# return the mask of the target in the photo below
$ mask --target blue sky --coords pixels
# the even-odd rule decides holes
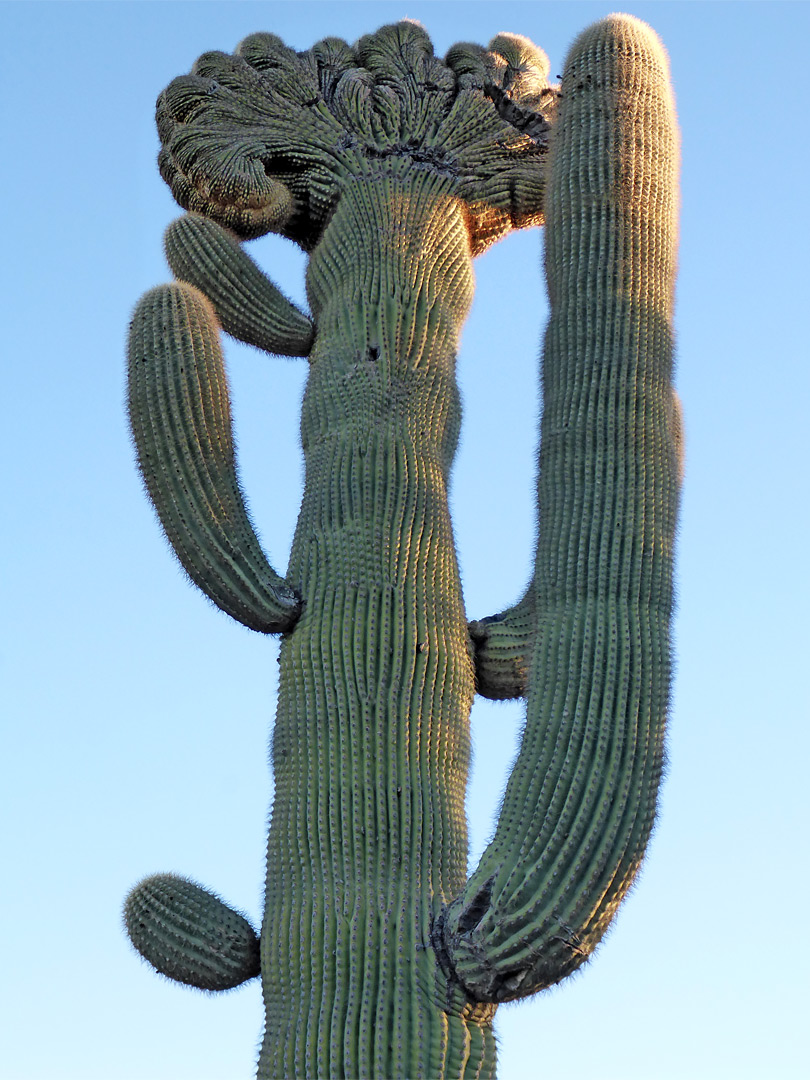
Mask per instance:
[[[422,20],[440,55],[456,40],[488,41],[499,30],[526,34],[547,50],[555,75],[576,32],[615,7],[604,3],[5,3],[0,5],[4,234],[3,556],[2,955],[3,1070],[8,1080],[241,1080],[252,1076],[262,1019],[258,985],[210,998],[163,982],[137,961],[120,930],[120,901],[133,882],[148,872],[175,869],[205,883],[259,920],[266,818],[272,790],[265,751],[275,705],[276,645],[216,612],[185,580],[167,551],[137,478],[123,410],[125,326],[141,292],[169,277],[160,252],[163,228],[179,212],[155,168],[154,97],[204,50],[231,50],[249,31],[271,30],[299,49],[331,33],[350,39],[403,16]],[[629,3],[623,8],[653,24],[669,50],[683,138],[677,382],[686,415],[687,463],[679,546],[677,656],[666,780],[658,825],[641,880],[596,958],[583,974],[555,991],[499,1012],[502,1080],[549,1076],[569,1080],[786,1080],[806,1076],[808,745],[808,275],[807,4]],[[534,534],[533,477],[538,418],[537,359],[546,314],[539,230],[510,237],[476,263],[478,291],[458,361],[466,415],[451,497],[468,614],[480,618],[514,601],[527,579]],[[299,410],[306,365],[228,344],[228,358],[244,486],[265,547],[278,567],[286,561],[300,495]],[[485,843],[521,724],[521,705],[477,703],[472,719],[476,762],[468,806],[475,852]],[[250,250],[282,288],[303,302],[303,257],[286,242],[265,237]]]

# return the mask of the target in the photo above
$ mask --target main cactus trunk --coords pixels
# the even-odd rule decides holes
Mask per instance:
[[[458,333],[473,294],[469,240],[459,203],[432,174],[405,178],[371,172],[351,183],[312,257],[306,279],[317,331],[301,426],[306,463],[305,493],[287,576],[303,599],[303,612],[294,630],[282,641],[280,695],[273,740],[275,796],[269,842],[262,954],[267,1023],[259,1073],[264,1076],[488,1076],[495,1061],[488,1007],[471,1008],[460,998],[449,1013],[430,940],[432,923],[466,880],[465,790],[474,677],[447,501],[447,484],[460,418],[454,371]]]

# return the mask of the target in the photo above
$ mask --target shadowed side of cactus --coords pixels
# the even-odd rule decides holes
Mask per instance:
[[[636,872],[654,815],[669,671],[667,638],[679,436],[670,384],[676,145],[665,58],[651,30],[630,17],[610,17],[579,38],[566,67],[559,110],[544,54],[524,38],[500,34],[487,47],[459,43],[440,61],[421,26],[400,22],[349,45],[332,37],[299,55],[269,33],[248,37],[233,56],[209,52],[158,99],[161,173],[188,214],[168,229],[165,248],[178,282],[149,292],[136,310],[130,337],[130,413],[142,474],[167,535],[191,579],[222,609],[254,630],[282,633],[280,695],[273,739],[275,786],[260,953],[266,1022],[258,1076],[488,1077],[495,1074],[495,1003],[534,992],[564,977],[592,952]],[[454,357],[472,294],[472,257],[510,230],[542,223],[548,219],[547,271],[553,309],[546,342],[539,497],[540,533],[534,578],[521,602],[498,616],[467,624],[446,495],[461,420]],[[219,328],[272,353],[308,356],[310,369],[300,422],[306,469],[303,501],[286,575],[272,570],[250,525],[236,477]],[[158,876],[134,888],[126,909],[135,946],[165,975],[205,988],[254,973],[253,933],[241,917],[198,886]],[[464,804],[469,752],[469,712],[475,691],[494,697],[528,696],[526,732],[493,841],[469,882]],[[309,251],[309,316],[291,305],[241,248],[241,241],[272,229]],[[551,175],[547,189],[549,138],[555,122]]]

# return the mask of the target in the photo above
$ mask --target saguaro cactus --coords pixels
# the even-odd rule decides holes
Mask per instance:
[[[160,168],[186,215],[169,227],[165,249],[178,282],[148,292],[135,312],[130,335],[130,412],[142,474],[165,531],[192,580],[225,611],[255,631],[282,634],[280,698],[273,738],[275,797],[268,846],[265,915],[259,944],[247,922],[211,893],[173,874],[146,878],[128,897],[125,916],[134,945],[165,975],[207,989],[224,989],[260,974],[267,1009],[259,1077],[483,1077],[495,1074],[493,1016],[497,1003],[534,993],[563,979],[591,955],[636,874],[654,818],[670,675],[668,645],[680,424],[670,383],[677,198],[677,140],[666,58],[653,32],[634,18],[613,15],[583,33],[572,48],[560,88],[549,86],[546,56],[526,39],[503,33],[484,48],[460,43],[438,60],[421,26],[400,22],[349,45],[329,38],[300,55],[269,34],[249,36],[232,55],[208,53],[159,97]],[[536,568],[523,600],[498,616],[467,623],[445,494],[461,417],[453,370],[459,332],[472,296],[472,257],[508,231],[544,221],[551,316],[545,343]],[[269,351],[310,358],[301,427],[306,466],[304,497],[287,574],[272,571],[253,533],[236,480],[227,390],[218,340],[219,328]],[[489,697],[527,697],[526,729],[493,840],[468,882],[465,813],[469,713],[475,690]],[[242,241],[269,231],[283,233],[311,253],[306,279],[312,318],[293,308],[244,252]]]

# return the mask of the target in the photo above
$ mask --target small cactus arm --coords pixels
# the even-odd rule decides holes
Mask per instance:
[[[253,928],[245,918],[225,905],[220,899],[189,880],[169,873],[145,878],[129,893],[124,908],[124,918],[127,931],[134,946],[157,970],[171,979],[201,989],[216,991],[230,989],[260,974],[260,951],[259,940]]]
[[[165,251],[178,281],[148,292],[135,312],[129,340],[130,414],[141,470],[165,531],[190,578],[223,610],[256,631],[282,634],[279,703],[273,738],[275,797],[268,843],[265,908],[260,945],[246,920],[205,889],[172,874],[147,878],[126,899],[125,922],[134,946],[163,975],[203,989],[226,989],[261,974],[266,1020],[258,1077],[491,1077],[495,1071],[494,1013],[498,1002],[533,993],[564,978],[591,954],[636,874],[654,817],[669,680],[668,635],[681,416],[670,386],[677,199],[677,137],[665,55],[652,30],[631,17],[613,15],[582,34],[571,50],[560,91],[549,85],[546,56],[523,37],[501,34],[487,47],[457,44],[439,61],[422,27],[406,21],[365,36],[354,47],[330,37],[300,55],[269,34],[252,35],[231,55],[207,53],[159,98],[160,170],[187,214],[168,228]],[[540,527],[534,577],[521,602],[498,616],[466,623],[446,495],[461,417],[454,369],[459,333],[472,297],[472,257],[511,230],[545,222],[551,314],[544,357],[544,406],[538,487]],[[301,426],[306,468],[303,502],[285,577],[271,569],[248,520],[236,475],[219,328],[268,352],[309,357]],[[464,802],[469,752],[468,714],[476,691],[493,698],[527,697],[527,726],[493,840],[468,882]],[[309,253],[307,287],[312,319],[290,304],[243,250],[241,242],[270,231],[290,237]]]

